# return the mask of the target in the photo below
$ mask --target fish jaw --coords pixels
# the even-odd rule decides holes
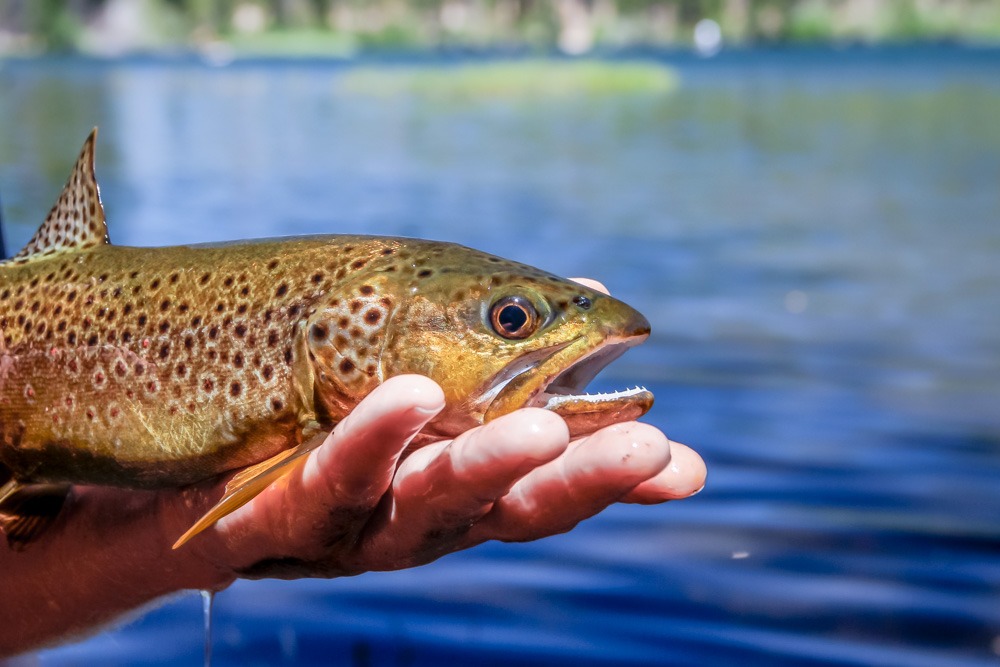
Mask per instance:
[[[649,323],[642,315],[621,302],[609,298],[610,303],[606,309],[616,315],[603,326],[588,335],[582,335],[570,341],[548,347],[513,362],[492,378],[479,398],[484,407],[484,423],[522,407],[536,407],[546,409],[560,415],[566,422],[572,436],[585,435],[615,423],[637,419],[646,413],[653,406],[654,394],[642,387],[604,393],[589,394],[584,391],[587,384],[604,368],[632,347],[645,341],[650,331]]]
[[[634,420],[644,415],[652,407],[654,399],[652,392],[640,386],[611,392],[591,394],[583,392],[587,383],[605,367],[624,353],[627,349],[644,341],[646,336],[617,341],[607,341],[597,349],[577,361],[569,368],[550,381],[527,405],[541,407],[559,414],[566,421],[572,435],[591,433],[611,424]]]

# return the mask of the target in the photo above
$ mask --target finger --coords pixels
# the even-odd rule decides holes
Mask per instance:
[[[480,514],[484,505],[488,505],[508,492],[513,484],[531,470],[554,459],[565,450],[569,442],[569,431],[564,421],[551,411],[535,408],[520,410],[500,418],[482,427],[465,432],[453,441],[431,461],[426,462],[414,457],[407,459],[401,467],[394,486],[394,496],[399,504],[411,498],[421,498],[416,508],[432,524],[440,517],[466,518]]]
[[[444,406],[444,395],[440,387],[429,378],[415,375],[404,375],[390,378],[372,392],[340,423],[327,440],[309,459],[303,469],[303,491],[326,493],[341,502],[360,502],[364,505],[373,498],[377,501],[388,489],[400,455],[414,437]]]
[[[608,288],[602,283],[596,280],[587,278],[581,278],[570,278],[570,280],[605,294],[610,295]]]
[[[627,494],[636,486],[660,473],[671,459],[669,442],[660,430],[645,424],[632,422],[611,426],[573,444],[562,457],[531,472],[513,487],[511,492],[496,502],[493,510],[475,525],[469,536],[470,540],[500,539],[506,541],[526,541],[569,530],[580,521],[595,514]]]
[[[370,513],[390,486],[396,462],[410,440],[444,405],[443,393],[433,381],[419,376],[398,376],[385,382],[361,402],[337,427],[321,446],[309,455],[305,463],[266,489],[247,505],[221,521],[218,526],[229,533],[231,539],[244,539],[255,533],[288,543],[307,540],[320,530],[332,536],[346,529],[359,530],[360,518]]]
[[[532,470],[558,457],[568,447],[569,435],[565,422],[552,412],[539,409],[525,409],[502,417],[483,427],[468,431],[447,445],[425,447],[407,458],[400,467],[393,485],[393,504],[384,521],[373,525],[364,550],[392,562],[402,559],[430,560],[454,549],[456,542],[475,520],[490,510],[496,499],[506,494],[516,481]]]
[[[683,444],[670,441],[671,457],[670,463],[657,475],[639,485],[623,498],[623,502],[646,504],[655,504],[670,500],[686,498],[699,492],[704,486],[707,473],[705,462],[695,451]]]

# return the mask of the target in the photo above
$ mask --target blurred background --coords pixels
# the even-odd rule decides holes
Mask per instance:
[[[733,44],[833,41],[877,42],[926,39],[995,42],[1000,38],[1000,4],[995,0],[418,0],[410,3],[399,0],[0,0],[0,53],[82,52],[101,55],[198,50],[221,56],[229,53],[316,54],[354,54],[373,49],[419,49],[448,47],[557,49],[577,55],[597,48],[620,48],[639,44],[662,47],[709,43],[720,37]]]
[[[596,379],[598,390],[642,382],[658,396],[648,420],[701,452],[709,465],[708,487],[691,500],[654,507],[616,506],[565,535],[521,545],[488,544],[415,570],[328,581],[240,582],[215,598],[214,664],[463,665],[998,665],[1000,657],[1000,2],[990,0],[717,0],[422,1],[0,0],[0,197],[9,249],[20,247],[45,217],[91,127],[100,126],[97,167],[113,241],[125,245],[160,245],[303,233],[371,233],[418,236],[459,242],[568,275],[594,275],[651,319],[654,335]],[[195,664],[203,654],[201,598],[191,592],[92,639],[24,657],[22,664]]]

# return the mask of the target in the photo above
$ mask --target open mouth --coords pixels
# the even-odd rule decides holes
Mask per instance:
[[[608,401],[629,400],[647,391],[641,387],[607,393],[589,394],[583,391],[597,374],[626,351],[630,347],[642,341],[634,339],[607,344],[584,356],[549,381],[545,387],[527,404],[532,407],[541,407],[558,411],[558,407],[579,403],[600,405]]]
[[[589,433],[611,424],[635,419],[646,413],[653,404],[653,394],[642,387],[603,393],[586,393],[585,388],[601,370],[624,353],[629,348],[646,340],[646,335],[616,339],[608,339],[590,351],[580,354],[579,347],[586,344],[583,338],[538,350],[515,361],[496,376],[490,388],[480,399],[488,403],[486,414],[487,420],[520,407],[540,407],[557,413],[565,419],[573,436]]]

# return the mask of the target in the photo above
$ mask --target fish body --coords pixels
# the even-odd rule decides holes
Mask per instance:
[[[139,248],[110,245],[93,170],[93,133],[56,205],[26,249],[0,266],[0,526],[11,536],[32,537],[45,520],[16,523],[32,510],[31,502],[13,502],[33,486],[63,493],[66,484],[79,483],[145,488],[181,486],[276,457],[329,430],[381,382],[394,375],[417,372],[438,381],[446,395],[446,409],[425,429],[425,439],[448,437],[529,404],[561,413],[576,433],[644,414],[653,398],[645,389],[593,397],[578,392],[608,361],[648,336],[649,325],[639,313],[609,296],[528,266],[453,244],[375,236],[318,236],[193,246]]]

